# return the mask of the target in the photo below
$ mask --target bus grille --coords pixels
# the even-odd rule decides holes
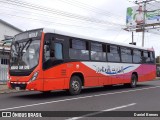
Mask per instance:
[[[22,90],[25,90],[27,85],[28,84],[19,84],[11,83],[11,86],[14,90],[17,86],[18,87]]]

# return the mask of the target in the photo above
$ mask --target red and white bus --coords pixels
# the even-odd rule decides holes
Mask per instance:
[[[131,87],[136,87],[137,82],[141,82],[155,79],[156,74],[155,55],[154,50],[145,48],[138,47],[134,45],[124,44],[115,43],[100,39],[97,39],[93,37],[87,37],[65,32],[64,31],[54,30],[43,28],[45,29],[38,29],[34,30],[26,31],[15,36],[11,46],[11,51],[9,71],[10,79],[8,83],[9,88],[14,89],[20,89],[40,91],[44,92],[48,92],[54,90],[67,90],[73,95],[80,94],[82,87],[103,86],[119,84],[123,84],[128,85]]]

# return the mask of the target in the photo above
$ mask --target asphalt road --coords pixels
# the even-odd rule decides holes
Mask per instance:
[[[136,111],[160,111],[160,80],[156,80],[154,81],[139,83],[137,87],[135,88],[127,88],[123,86],[114,86],[110,88],[99,87],[95,88],[84,89],[80,95],[74,96],[70,96],[64,91],[55,91],[50,94],[46,95],[41,94],[43,93],[31,91],[33,92],[23,92],[3,94],[0,94],[0,111],[55,111],[94,111],[90,113],[86,112],[85,112],[81,115],[78,117],[55,117],[53,118],[49,117],[45,118],[41,118],[42,119],[51,120],[55,119],[59,119],[66,120],[66,119],[71,120],[71,118],[74,120],[84,120],[88,119],[95,120],[100,119],[107,120],[105,119],[118,120],[123,120],[125,119],[130,120],[129,116],[124,118],[122,117],[87,117],[90,116],[95,116],[104,113],[104,111],[135,111],[135,113],[137,113]],[[159,113],[159,117],[135,117],[131,119],[134,120],[140,120],[138,119],[148,120],[152,119],[154,120],[158,120],[160,119],[160,115]],[[19,119],[23,119],[21,118],[11,118],[16,120]],[[63,115],[68,114],[67,112],[63,112]],[[39,120],[40,118],[34,118],[34,120]],[[28,118],[22,118],[24,119],[28,120]],[[7,118],[2,118],[5,119],[9,119]],[[2,119],[1,117],[0,120]]]

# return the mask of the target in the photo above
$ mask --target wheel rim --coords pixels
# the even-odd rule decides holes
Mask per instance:
[[[136,78],[132,78],[132,85],[135,86],[136,84]]]
[[[72,89],[75,91],[73,92],[78,92],[80,88],[80,85],[78,81],[74,80],[72,83]]]

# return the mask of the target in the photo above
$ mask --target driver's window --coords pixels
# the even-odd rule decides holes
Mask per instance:
[[[50,55],[51,51],[50,46],[51,46],[51,42],[53,35],[51,34],[46,34],[45,36],[44,49],[44,62],[45,62],[51,59],[51,53]]]
[[[53,35],[55,34],[51,34],[49,33],[45,35],[44,49],[43,64],[43,69],[47,69],[62,62],[63,62],[63,53],[62,55],[63,51],[62,53],[63,50],[62,43],[61,43],[54,41],[54,37]]]
[[[50,50],[49,45],[44,45],[44,61],[46,61],[50,59]]]

